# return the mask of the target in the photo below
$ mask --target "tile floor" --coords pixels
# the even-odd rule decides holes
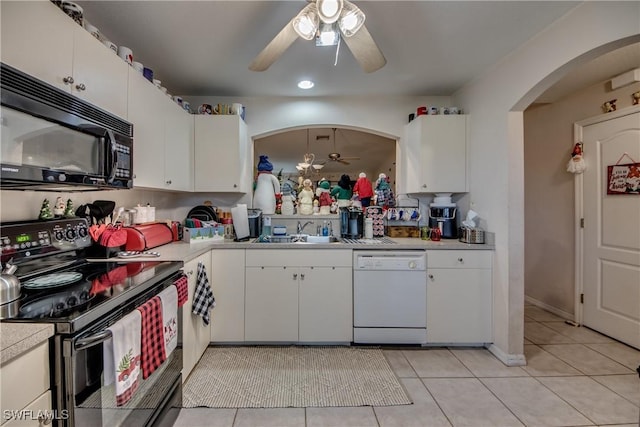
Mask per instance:
[[[640,364],[640,352],[586,328],[568,326],[564,320],[535,306],[525,305],[525,353],[528,363],[525,367],[506,367],[485,349],[455,348],[384,350],[389,362],[413,401],[413,405],[382,407],[293,408],[261,409],[213,409],[203,408],[183,409],[173,427],[201,427],[334,426],[338,427],[397,426],[477,426],[482,427],[505,426],[638,426],[640,407],[640,379],[635,371]]]

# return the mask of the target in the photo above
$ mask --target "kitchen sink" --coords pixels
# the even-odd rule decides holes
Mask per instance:
[[[284,243],[307,244],[317,244],[340,243],[340,239],[334,236],[322,236],[302,234],[296,234],[292,235],[271,235],[256,239],[254,243]]]

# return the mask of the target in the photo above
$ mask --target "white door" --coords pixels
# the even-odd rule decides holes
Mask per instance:
[[[587,165],[583,180],[583,204],[584,222],[582,274],[584,299],[583,320],[584,325],[640,349],[640,194],[607,194],[608,182],[607,167],[619,163],[640,162],[640,112],[635,108],[632,113],[609,119],[605,116],[602,121],[582,126],[584,155]]]

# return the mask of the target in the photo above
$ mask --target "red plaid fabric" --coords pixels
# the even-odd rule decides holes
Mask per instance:
[[[131,398],[135,392],[138,388],[139,384],[139,375],[129,389],[128,388],[125,392],[120,395],[116,395],[116,404],[117,406],[121,406],[127,403]]]
[[[177,287],[178,295],[178,306],[181,307],[187,302],[188,298],[188,280],[186,275],[183,275],[173,283]]]
[[[162,307],[160,298],[155,296],[140,307],[138,307],[142,317],[141,350],[141,357],[142,361],[141,366],[144,379],[148,378],[166,359],[166,355],[164,341],[164,326],[162,316]]]

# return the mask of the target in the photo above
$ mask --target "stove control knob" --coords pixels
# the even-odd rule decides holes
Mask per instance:
[[[78,235],[80,238],[84,238],[87,237],[88,233],[87,228],[82,226],[78,228]]]
[[[66,230],[65,236],[68,241],[72,241],[75,240],[76,236],[76,231],[73,229],[70,228]]]
[[[62,231],[63,230],[55,230],[54,233],[54,238],[59,241],[63,240],[64,239],[64,235]]]

